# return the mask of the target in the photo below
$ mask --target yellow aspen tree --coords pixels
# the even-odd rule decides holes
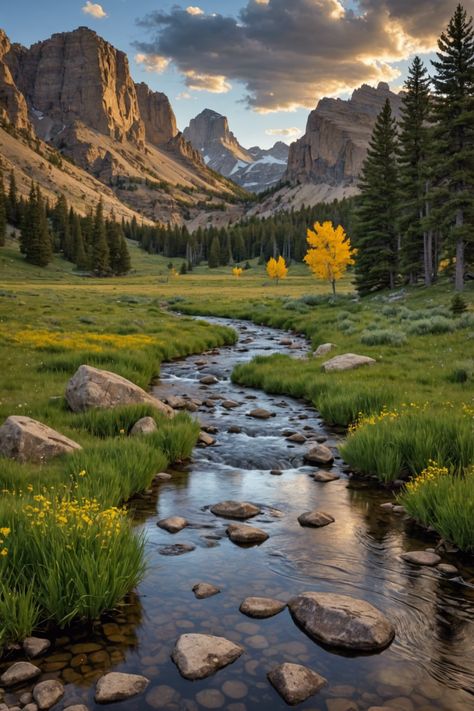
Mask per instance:
[[[236,277],[238,278],[241,277],[243,270],[241,267],[234,267],[232,270],[232,274]]]
[[[266,266],[267,274],[271,279],[276,280],[277,284],[280,279],[286,278],[288,270],[284,259],[281,255],[278,259],[270,258]]]
[[[314,225],[314,230],[307,229],[307,239],[309,247],[304,260],[313,273],[318,278],[331,282],[333,294],[336,295],[336,283],[345,273],[348,266],[355,264],[354,257],[357,252],[351,245],[350,241],[341,225],[335,228],[331,221],[326,221],[321,224],[317,221]]]

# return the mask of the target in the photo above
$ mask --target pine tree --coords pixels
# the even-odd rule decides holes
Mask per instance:
[[[415,58],[409,69],[402,101],[399,138],[400,144],[399,169],[400,201],[400,219],[399,224],[401,235],[400,267],[402,272],[411,283],[415,282],[419,275],[423,273],[427,286],[431,283],[433,275],[433,242],[432,231],[426,223],[430,213],[430,204],[429,200],[431,131],[429,123],[431,109],[430,92],[430,81],[427,71],[419,57]]]
[[[25,226],[25,237],[24,244],[26,260],[30,263],[44,268],[51,261],[52,253],[52,245],[46,212],[46,205],[38,186],[33,186],[30,195],[29,205],[25,215],[24,220],[28,222]]]
[[[362,171],[359,185],[361,192],[358,205],[354,235],[354,243],[358,250],[358,258],[356,266],[356,281],[359,292],[365,294],[377,289],[394,288],[398,269],[398,256],[397,207],[398,191],[397,144],[396,123],[393,117],[389,100],[387,99],[383,108],[377,118]]]
[[[82,231],[81,220],[77,215],[74,215],[72,222],[71,230],[72,239],[74,247],[74,258],[73,260],[76,266],[80,270],[85,270],[89,267],[89,262],[85,248]]]
[[[106,276],[110,273],[109,248],[107,243],[106,226],[103,214],[103,204],[101,199],[98,204],[95,212],[92,239],[91,262],[92,270],[96,276]]]
[[[131,267],[131,261],[127,243],[125,238],[122,233],[120,241],[119,252],[117,263],[116,272],[117,275],[125,275],[130,271]]]
[[[9,188],[7,204],[7,221],[12,225],[19,228],[18,200],[16,183],[15,176],[12,170],[10,174],[9,184]]]
[[[73,259],[73,251],[70,236],[69,214],[68,205],[65,196],[61,193],[52,212],[51,218],[55,239],[55,251],[63,253],[66,259],[71,260]]]
[[[440,209],[438,213],[447,227],[451,248],[449,256],[456,256],[455,287],[458,291],[463,289],[466,257],[474,252],[474,38],[473,19],[468,17],[463,7],[459,4],[448,26],[438,41],[437,61],[432,62],[437,72],[433,80],[435,91],[434,113],[436,121],[435,137],[436,165],[436,175],[439,192]]]
[[[219,239],[217,235],[215,235],[212,241],[209,252],[208,259],[208,264],[209,268],[217,268],[219,265],[221,256]]]
[[[3,180],[3,175],[0,171],[0,246],[4,246],[6,241],[7,221],[6,210],[7,206]]]

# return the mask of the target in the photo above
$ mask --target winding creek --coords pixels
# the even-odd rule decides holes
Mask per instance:
[[[474,708],[474,570],[460,566],[459,576],[449,580],[435,569],[412,566],[398,559],[401,552],[432,546],[434,541],[409,525],[403,516],[382,510],[380,504],[391,499],[386,492],[349,479],[339,458],[332,468],[341,478],[325,484],[312,480],[301,456],[309,444],[290,443],[282,433],[289,430],[311,437],[327,438],[326,444],[335,448],[339,436],[325,427],[314,410],[301,401],[245,389],[230,383],[233,366],[254,356],[278,351],[303,356],[308,349],[304,340],[295,336],[291,347],[279,344],[288,334],[239,322],[213,319],[234,327],[241,337],[236,346],[164,365],[155,392],[159,397],[184,395],[207,402],[197,413],[204,426],[217,428],[215,446],[195,450],[192,463],[155,487],[152,496],[136,502],[137,523],[146,532],[149,572],[129,605],[94,630],[77,628],[57,639],[49,654],[39,662],[45,675],[67,681],[66,694],[58,709],[80,702],[97,710],[93,698],[95,678],[110,669],[143,674],[152,680],[144,695],[112,706],[125,711],[156,709],[192,710],[221,708],[230,711],[271,711],[288,708],[266,679],[267,671],[286,660],[309,666],[328,680],[326,687],[299,707],[322,711],[363,711],[373,706],[403,711],[467,711]],[[336,592],[367,600],[384,612],[396,627],[396,637],[391,646],[380,654],[361,656],[342,655],[322,648],[296,627],[287,610],[269,619],[253,620],[239,613],[239,605],[246,596],[267,596],[285,600],[305,590]],[[219,635],[242,644],[246,652],[232,664],[207,679],[194,682],[183,680],[169,656],[180,633],[195,632]],[[213,516],[208,506],[227,499],[259,503],[263,512],[249,522],[266,530],[270,538],[260,546],[245,548],[233,544],[224,534],[228,521]],[[315,507],[334,516],[334,524],[320,529],[302,528],[296,516]],[[157,527],[157,520],[174,515],[184,516],[192,525],[173,535]],[[201,581],[216,584],[222,592],[208,599],[196,600],[191,587]],[[180,556],[163,555],[170,545],[187,543],[195,548]],[[248,412],[258,406],[276,414],[266,421],[249,418]],[[205,387],[198,380],[208,373],[217,376],[219,383]],[[235,400],[239,406],[229,410],[221,405],[224,400]],[[269,473],[278,468],[282,475]]]

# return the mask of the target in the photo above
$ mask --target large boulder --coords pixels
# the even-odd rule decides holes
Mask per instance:
[[[315,510],[310,512],[306,512],[298,516],[298,521],[302,527],[310,527],[317,528],[326,526],[334,522],[335,520],[331,515],[327,513],[322,511]]]
[[[349,353],[339,355],[334,357],[322,364],[322,369],[326,372],[342,371],[351,370],[364,366],[374,365],[377,361],[370,357]]]
[[[245,502],[239,502],[231,500],[226,500],[211,506],[210,510],[214,515],[230,519],[244,520],[255,516],[262,512],[260,508],[251,503]]]
[[[191,680],[202,679],[210,676],[220,669],[234,662],[245,651],[242,647],[222,637],[202,634],[184,634],[179,637],[172,654],[172,658],[184,678]]]
[[[261,529],[256,527],[244,524],[231,524],[227,527],[226,532],[231,541],[237,544],[244,545],[253,545],[262,543],[268,539],[269,535]]]
[[[41,711],[49,709],[57,703],[64,696],[64,686],[60,681],[53,679],[49,679],[41,682],[34,687],[33,692],[33,698],[40,710]]]
[[[149,680],[145,677],[140,675],[116,672],[110,672],[101,677],[98,681],[96,686],[95,699],[98,703],[109,703],[124,700],[135,696],[143,692],[149,684]]]
[[[80,445],[44,424],[28,417],[22,416],[10,416],[0,428],[0,453],[4,456],[23,462],[41,462],[63,454],[68,454],[81,449]]]
[[[0,682],[2,685],[7,687],[32,680],[41,674],[41,670],[36,666],[28,662],[21,661],[15,663],[2,674],[0,678]]]
[[[291,663],[284,663],[271,670],[267,675],[270,682],[288,705],[295,705],[301,703],[319,691],[327,682],[324,678],[312,670],[302,665]]]
[[[171,418],[173,411],[168,405],[153,397],[141,388],[130,381],[114,373],[82,364],[68,383],[66,390],[66,399],[72,411],[79,412],[92,408],[110,408],[118,406],[136,404],[149,404]]]
[[[281,612],[286,607],[286,603],[276,599],[260,597],[249,597],[244,599],[239,608],[242,613],[252,618],[262,619],[271,617]]]
[[[147,416],[140,419],[135,423],[130,431],[130,436],[139,436],[151,434],[157,431],[158,429],[155,419],[149,416]]]
[[[365,601],[338,594],[309,592],[304,592],[291,600],[288,604],[291,613],[295,621],[309,637],[328,646],[362,652],[376,651],[386,648],[391,642],[395,634],[394,628],[388,619],[377,609]]]
[[[317,443],[309,450],[303,454],[305,462],[311,465],[325,465],[330,466],[334,461],[334,456],[330,449],[326,445]]]
[[[326,343],[320,344],[314,352],[314,357],[319,357],[327,355],[335,346],[335,344],[329,343],[330,342]]]

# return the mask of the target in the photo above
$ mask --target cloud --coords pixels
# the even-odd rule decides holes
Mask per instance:
[[[195,6],[189,6],[186,8],[186,12],[191,15],[197,16],[198,15],[203,15],[204,11],[199,7]]]
[[[82,12],[91,16],[97,19],[102,19],[107,17],[107,13],[106,13],[101,5],[97,3],[94,3],[89,0],[87,0],[85,5],[82,8]]]
[[[138,24],[149,33],[149,40],[136,43],[139,52],[169,57],[185,78],[188,89],[228,91],[232,80],[245,85],[247,105],[260,113],[282,110],[290,111],[301,107],[313,108],[319,97],[349,92],[363,83],[393,82],[401,75],[396,63],[415,53],[433,49],[454,8],[452,0],[357,0],[350,8],[341,0],[247,0],[238,17],[215,14],[194,14],[175,5],[169,12],[158,10],[144,17]],[[474,11],[474,0],[464,0],[467,11]]]
[[[200,73],[193,70],[188,70],[183,72],[185,77],[185,83],[190,89],[200,91],[207,91],[213,93],[227,93],[232,87],[226,80],[225,75],[217,75]]]
[[[193,98],[189,92],[181,92],[174,98],[177,100],[189,100]]]
[[[286,138],[295,138],[299,137],[302,133],[302,129],[295,127],[290,127],[286,128],[271,128],[265,130],[266,135],[273,136],[278,136]]]
[[[162,73],[166,69],[170,62],[167,58],[157,54],[153,54],[137,53],[134,58],[136,63],[143,65],[146,72],[151,72]]]

